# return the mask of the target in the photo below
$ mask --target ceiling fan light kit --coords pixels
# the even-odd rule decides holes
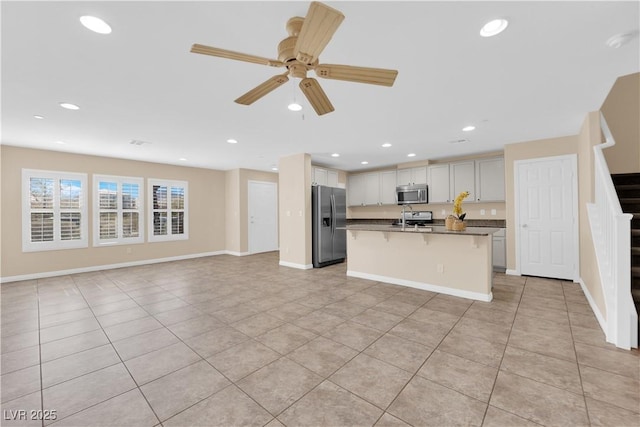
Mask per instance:
[[[323,115],[334,111],[334,107],[316,79],[307,76],[308,70],[314,70],[317,76],[322,78],[386,86],[392,86],[398,73],[396,70],[341,65],[319,64],[318,58],[344,19],[344,15],[339,11],[319,2],[312,2],[305,18],[293,17],[287,21],[286,26],[289,36],[278,44],[278,60],[266,58],[198,44],[192,45],[191,52],[275,67],[286,67],[288,72],[273,77],[236,99],[235,102],[244,105],[250,105],[285,83],[289,80],[289,76],[301,79],[299,87],[318,115]]]

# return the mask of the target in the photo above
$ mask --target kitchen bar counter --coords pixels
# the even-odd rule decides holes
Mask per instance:
[[[371,231],[394,232],[428,233],[433,234],[469,235],[474,236],[487,236],[499,231],[499,228],[479,227],[468,227],[462,231],[456,231],[448,230],[443,226],[435,225],[414,227],[416,226],[406,226],[404,230],[401,225],[373,224],[352,224],[347,225],[346,229],[352,231]]]
[[[386,224],[351,224],[346,227],[347,233],[347,275],[388,283],[397,284],[455,296],[484,301],[492,301],[492,235],[498,228],[476,227],[469,227],[464,231],[450,231],[441,226],[419,227],[406,227],[404,232],[401,226],[394,226]]]

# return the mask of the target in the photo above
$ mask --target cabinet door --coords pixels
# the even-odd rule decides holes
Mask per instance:
[[[365,192],[364,201],[365,205],[378,205],[380,201],[380,178],[379,173],[368,173],[364,175],[364,180]]]
[[[412,181],[412,176],[411,169],[398,169],[397,172],[397,179],[396,181],[398,186],[403,185],[410,185]]]
[[[450,164],[450,200],[454,200],[462,191],[468,191],[469,195],[466,201],[476,201],[475,190],[475,163],[472,159],[471,161],[458,162]]]
[[[347,191],[348,203],[349,206],[360,206],[364,205],[365,188],[364,181],[364,175],[353,175],[349,176],[348,181]]]
[[[505,181],[504,160],[503,156],[498,158],[476,160],[476,197],[478,201],[505,201]]]
[[[327,173],[327,185],[331,187],[338,187],[338,172],[330,170]]]
[[[427,168],[425,167],[418,167],[416,168],[412,168],[411,171],[411,182],[414,184],[426,184],[427,182]]]
[[[395,204],[397,203],[396,198],[396,171],[385,171],[380,173],[380,203],[388,205]]]
[[[449,164],[442,164],[438,165],[432,165],[427,167],[429,191],[429,203],[448,203],[451,201],[450,197],[449,180],[450,182],[449,169]]]
[[[327,185],[327,176],[328,172],[327,170],[322,168],[314,167],[313,170],[313,183],[317,184],[318,185]]]
[[[506,268],[506,252],[505,237],[495,237],[494,235],[493,242],[493,266],[495,267]]]

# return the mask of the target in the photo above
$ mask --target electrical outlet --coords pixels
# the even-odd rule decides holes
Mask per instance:
[[[480,215],[484,216],[486,213],[485,209],[481,209],[480,211]]]
[[[497,214],[497,210],[495,209],[491,209],[491,214],[492,216],[496,216]]]
[[[441,215],[444,215],[442,216],[446,215],[446,213],[445,209],[442,209],[441,211]]]
[[[303,215],[303,214],[302,210],[299,210],[299,217],[302,217]]]
[[[440,263],[438,264],[437,265],[437,272],[442,274],[443,272],[444,274],[444,265]]]
[[[128,247],[126,249],[126,253],[129,254],[133,253],[132,252],[132,248]]]
[[[289,217],[291,216],[291,211],[287,210],[286,212],[286,216]]]

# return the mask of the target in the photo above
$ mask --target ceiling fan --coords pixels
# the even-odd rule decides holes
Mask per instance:
[[[319,64],[318,58],[345,17],[340,11],[319,2],[312,2],[305,18],[295,16],[287,21],[286,28],[289,36],[278,44],[278,60],[271,59],[198,44],[192,45],[191,52],[276,67],[287,67],[287,72],[272,77],[235,100],[239,104],[250,105],[288,81],[290,76],[301,79],[299,87],[319,116],[334,111],[334,107],[316,79],[307,77],[308,70],[314,70],[318,77],[338,80],[387,86],[392,86],[398,73],[396,70],[341,65]]]

